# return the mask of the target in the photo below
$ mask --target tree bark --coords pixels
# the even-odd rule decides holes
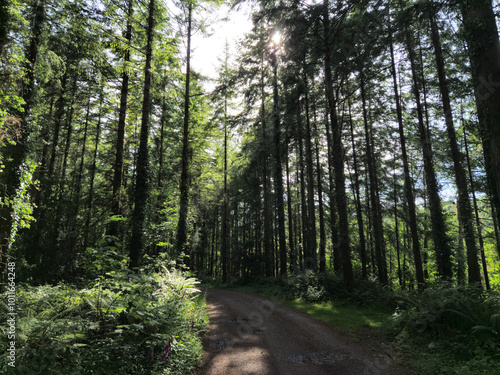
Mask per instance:
[[[329,0],[323,0],[323,12],[325,52],[325,86],[333,138],[333,153],[335,180],[337,209],[339,217],[339,237],[342,268],[344,281],[348,287],[352,287],[354,281],[354,277],[351,258],[351,251],[349,237],[349,231],[347,207],[347,200],[345,188],[344,161],[344,155],[342,141],[341,127],[338,121],[336,110],[337,105],[333,89],[333,81],[331,65],[331,46],[329,12]]]
[[[463,228],[465,242],[467,251],[468,279],[468,283],[481,283],[481,276],[478,261],[472,210],[470,203],[466,177],[463,165],[463,156],[459,150],[457,142],[452,111],[446,74],[439,32],[436,20],[435,12],[431,11],[429,15],[431,30],[431,38],[434,49],[440,90],[441,94],[450,150],[453,162],[455,176],[455,180],[458,192],[458,199],[459,211]]]
[[[221,242],[222,246],[221,250],[222,262],[222,281],[224,284],[227,280],[227,273],[229,249],[228,232],[228,199],[227,176],[227,143],[228,139],[227,118],[227,88],[225,83],[224,86],[224,169],[223,173],[224,177],[223,196],[223,207],[222,230],[222,237]],[[227,70],[227,56],[226,54],[225,67]]]
[[[351,105],[349,101],[349,119],[351,136],[351,140],[353,156],[354,180],[356,216],[358,226],[358,230],[360,239],[360,254],[362,269],[362,278],[366,279],[368,275],[367,268],[368,262],[367,258],[365,234],[364,228],[362,208],[361,200],[360,195],[360,186],[358,173],[357,160],[357,155],[354,138],[354,134],[352,118],[351,113]]]
[[[93,202],[93,195],[97,161],[97,157],[100,138],[101,128],[101,121],[102,107],[104,99],[104,94],[101,88],[99,100],[98,121],[96,127],[96,132],[94,145],[93,156],[91,167],[89,173],[89,186],[87,206],[87,215],[84,228],[84,233],[83,248],[86,249],[88,245],[89,241],[91,220],[92,216]]]
[[[304,65],[303,73],[304,87],[304,102],[306,125],[305,144],[307,173],[307,192],[308,214],[309,219],[307,223],[305,223],[308,227],[307,232],[308,236],[305,240],[307,241],[307,253],[305,256],[305,265],[306,269],[317,270],[317,241],[315,205],[314,192],[314,175],[312,149],[312,138],[310,113],[309,92],[305,58],[304,56],[303,66]]]
[[[499,221],[495,218],[497,217],[496,214],[494,205],[491,205],[491,208],[493,220],[493,224],[496,242],[496,246],[497,252],[498,257],[500,258],[500,238]]]
[[[474,186],[474,182],[470,160],[469,151],[467,140],[467,135],[465,129],[463,132],[464,142],[468,172],[471,189],[473,200],[478,237],[479,241],[483,272],[486,289],[490,289],[489,277],[488,276],[487,265],[484,247],[484,243],[482,233],[478,207],[477,202]]]
[[[150,112],[151,102],[150,94],[151,86],[151,71],[152,49],[154,30],[154,22],[155,0],[150,0],[148,8],[149,13],[148,18],[145,68],[144,75],[144,83],[141,124],[140,141],[137,159],[137,166],[136,179],[134,193],[134,209],[132,215],[132,228],[129,248],[130,264],[130,268],[137,272],[140,262],[140,257],[144,247],[144,225],[146,214],[146,208],[149,195],[149,153],[148,149],[149,129]]]
[[[292,202],[292,195],[290,185],[291,185],[290,180],[290,175],[288,157],[285,162],[286,170],[286,181],[287,197],[288,225],[288,232],[289,232],[288,236],[289,240],[290,256],[290,265],[289,269],[292,274],[295,273],[297,265],[297,258],[296,253],[294,235],[295,237],[294,224],[295,221],[293,217]]]
[[[360,76],[361,95],[366,148],[366,159],[368,166],[368,171],[370,183],[370,197],[372,209],[372,221],[374,230],[375,248],[375,254],[379,281],[384,285],[388,284],[387,266],[385,254],[385,243],[383,229],[382,215],[380,202],[378,198],[378,180],[376,172],[376,168],[372,149],[371,138],[369,128],[366,104],[365,79],[362,70]]]
[[[435,248],[438,273],[440,277],[446,280],[450,280],[453,274],[451,258],[451,251],[445,223],[441,205],[441,200],[439,196],[439,189],[434,167],[433,156],[430,137],[424,125],[423,112],[420,97],[419,81],[417,71],[415,54],[412,37],[408,29],[406,29],[407,47],[411,67],[413,84],[413,92],[416,101],[418,120],[418,126],[421,146],[423,155],[425,176],[430,209],[433,241]]]
[[[304,172],[305,167],[304,164],[303,139],[301,118],[300,109],[300,102],[299,104],[299,112],[297,120],[298,124],[298,160],[299,166],[298,177],[300,180],[300,198],[301,202],[300,206],[301,216],[301,240],[299,239],[299,256],[299,263],[301,270],[305,268],[305,264],[308,252],[308,237],[309,226],[307,225],[308,219],[308,213],[306,195],[306,186]]]
[[[464,34],[467,42],[476,102],[480,131],[485,149],[486,164],[490,185],[490,189],[496,210],[497,219],[500,223],[500,100],[500,46],[495,16],[492,5],[491,0],[459,0],[459,6],[463,19]]]
[[[35,69],[37,62],[39,48],[41,41],[43,26],[45,22],[45,0],[36,0],[32,9],[33,21],[31,27],[31,38],[25,53],[26,62],[24,67],[25,75],[23,83],[21,87],[21,96],[25,103],[23,107],[24,111],[17,114],[20,122],[20,136],[13,145],[5,145],[3,150],[4,160],[4,171],[0,179],[0,187],[3,191],[3,201],[7,203],[0,208],[0,282],[2,281],[6,262],[4,259],[10,247],[12,239],[13,214],[14,210],[12,202],[15,198],[17,190],[21,183],[22,170],[29,148],[30,137],[33,127],[30,121],[30,117],[32,109],[35,104],[35,92],[36,88],[35,75]]]
[[[191,73],[190,69],[191,59],[191,44],[192,22],[192,9],[193,5],[189,1],[188,10],[187,40],[186,75],[185,87],[184,106],[183,141],[181,164],[180,195],[180,200],[179,217],[177,231],[177,250],[179,254],[187,251],[187,219],[189,199],[189,185],[188,181],[189,159],[189,128],[190,94],[190,81]]]
[[[416,277],[419,289],[423,288],[425,284],[425,280],[423,270],[420,244],[419,240],[417,223],[415,202],[411,180],[410,171],[406,146],[406,138],[404,132],[404,128],[401,104],[399,93],[398,84],[395,66],[394,51],[392,36],[392,28],[389,19],[389,36],[390,42],[389,44],[391,56],[391,74],[393,79],[394,97],[398,123],[398,127],[403,165],[404,175],[404,186],[405,196],[408,207],[409,224],[412,241],[412,245],[416,272]]]
[[[272,255],[272,225],[270,213],[269,200],[268,173],[268,147],[266,127],[265,93],[264,70],[264,57],[262,52],[261,61],[260,93],[261,99],[260,117],[261,127],[261,162],[262,174],[263,212],[263,233],[264,251],[265,273],[266,276],[272,276],[273,272]]]
[[[399,229],[398,212],[398,196],[397,192],[396,173],[395,174],[396,166],[396,151],[394,154],[394,169],[393,178],[394,200],[394,218],[395,224],[394,229],[396,246],[396,250],[398,269],[397,271],[399,284],[401,288],[403,287],[402,276],[401,261],[400,252],[401,254],[400,247]]]
[[[112,186],[113,191],[112,194],[111,215],[115,216],[121,214],[121,197],[120,192],[122,187],[124,144],[126,119],[128,99],[129,80],[128,67],[130,60],[130,45],[132,37],[132,26],[131,19],[133,12],[133,0],[128,0],[126,28],[125,31],[125,38],[127,45],[125,48],[122,78],[122,82],[120,94],[120,103],[117,130],[116,151],[115,155],[113,181]],[[111,221],[108,228],[108,235],[117,237],[119,229],[119,221]]]
[[[281,277],[287,277],[287,254],[285,228],[284,196],[283,181],[283,177],[281,157],[281,131],[279,113],[279,100],[278,93],[277,70],[277,57],[274,51],[272,55],[273,75],[273,112],[274,137],[275,174],[275,186],[278,232],[279,257],[280,261],[279,268],[279,273]]]
[[[84,173],[85,160],[86,146],[87,141],[89,120],[90,115],[91,99],[90,94],[87,105],[87,109],[85,119],[85,123],[83,133],[82,145],[81,152],[80,161],[78,169],[78,173],[76,179],[74,195],[75,207],[75,214],[79,214],[78,213],[80,209],[81,193],[82,182]]]
[[[320,233],[319,254],[319,272],[326,272],[326,239],[325,226],[324,213],[323,196],[322,175],[322,171],[320,162],[319,147],[319,142],[317,138],[315,139],[316,157],[317,183],[318,187],[318,199],[319,229]],[[318,134],[316,123],[315,121],[315,130]]]
[[[0,4],[0,58],[2,55],[4,46],[8,43],[8,35],[9,29],[8,29],[10,17],[10,9],[9,11],[10,1],[6,0]]]
[[[329,190],[329,198],[330,220],[330,224],[332,247],[332,252],[331,261],[333,261],[333,268],[336,273],[339,273],[341,270],[341,265],[339,247],[339,242],[337,226],[337,215],[335,207],[334,177],[333,166],[333,154],[332,149],[333,149],[331,137],[330,132],[330,127],[328,121],[328,115],[325,118],[325,125],[327,142],[328,156],[328,168]],[[363,240],[364,238],[364,232],[363,234]]]

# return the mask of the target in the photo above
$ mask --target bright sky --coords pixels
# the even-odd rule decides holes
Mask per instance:
[[[228,41],[231,53],[234,53],[237,40],[242,38],[245,33],[251,31],[252,24],[248,7],[244,7],[240,10],[230,10],[228,6],[222,6],[215,15],[210,15],[210,18],[217,18],[221,19],[225,17],[230,19],[227,21],[219,21],[208,27],[213,34],[209,37],[203,37],[200,32],[193,36],[192,63],[193,68],[204,75],[213,78],[217,77],[216,69],[219,64],[218,59],[223,57],[223,53],[226,40]]]

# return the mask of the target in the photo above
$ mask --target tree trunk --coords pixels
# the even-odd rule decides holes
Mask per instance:
[[[101,88],[99,102],[100,100],[99,108],[98,121],[96,127],[96,132],[93,155],[93,159],[89,173],[89,186],[87,208],[87,215],[84,228],[84,233],[83,248],[86,249],[89,243],[90,227],[92,215],[93,203],[93,193],[94,187],[98,148],[100,139],[101,125],[101,115],[102,107],[104,99],[104,94]]]
[[[405,196],[408,207],[409,224],[412,241],[412,245],[416,272],[416,277],[419,289],[423,288],[425,284],[425,280],[423,270],[421,254],[421,250],[418,233],[415,202],[411,180],[410,171],[406,146],[406,140],[404,132],[404,128],[401,104],[399,93],[398,84],[395,66],[394,51],[392,36],[392,31],[389,20],[389,30],[391,61],[391,72],[393,80],[394,96],[398,123],[398,127],[403,165],[404,175],[404,186]]]
[[[58,204],[61,202],[65,189],[66,178],[68,161],[72,139],[73,133],[73,124],[72,124],[74,112],[74,100],[76,96],[72,95],[70,103],[69,114],[67,115],[66,128],[66,135],[64,151],[63,156],[63,161],[61,169],[61,173],[59,189],[59,195]],[[77,88],[77,77],[76,74],[74,78],[72,92],[75,93]]]
[[[51,153],[49,161],[48,170],[48,178],[51,179],[54,174],[55,166],[57,155],[57,149],[59,145],[59,140],[60,132],[62,128],[62,122],[64,113],[65,105],[65,95],[67,78],[67,74],[65,71],[61,84],[61,93],[58,99],[55,104],[56,108],[55,113],[55,118],[53,131],[53,135],[51,149]],[[49,198],[52,190],[50,182],[45,190],[45,201]]]
[[[294,235],[295,237],[294,224],[295,220],[293,219],[292,200],[292,195],[290,185],[291,185],[290,180],[290,175],[288,157],[285,162],[286,170],[286,181],[287,197],[288,225],[289,236],[290,259],[290,266],[289,268],[291,273],[295,273],[297,265],[297,258],[296,253]]]
[[[299,262],[301,269],[305,268],[305,264],[308,252],[308,238],[309,238],[308,234],[309,226],[307,225],[308,219],[308,214],[306,196],[306,188],[304,172],[305,166],[304,166],[303,143],[303,139],[301,119],[300,110],[300,102],[299,105],[299,112],[297,120],[298,124],[298,149],[299,153],[298,158],[299,168],[298,177],[300,180],[300,196],[301,202],[300,206],[301,216],[301,242],[299,238],[299,244],[302,244],[299,247]]]
[[[149,193],[149,167],[148,163],[149,155],[148,147],[149,131],[149,125],[151,101],[150,97],[151,83],[151,71],[152,49],[154,30],[154,22],[155,0],[149,0],[149,9],[147,32],[146,59],[145,64],[143,97],[141,127],[139,148],[137,158],[137,166],[136,179],[134,193],[134,209],[132,215],[132,228],[129,249],[130,261],[130,268],[137,271],[139,266],[141,253],[144,247],[144,237],[143,233],[146,214],[146,209]]]
[[[400,247],[399,229],[398,214],[398,196],[397,192],[396,173],[395,174],[396,166],[396,152],[394,152],[394,167],[393,178],[394,200],[394,217],[395,225],[394,230],[395,234],[396,250],[398,269],[397,271],[399,284],[401,288],[403,287],[402,276],[401,261],[400,252],[401,254]]]
[[[47,121],[43,128],[41,139],[43,140],[43,144],[41,160],[40,164],[37,168],[34,178],[40,182],[40,188],[36,190],[34,201],[34,218],[39,218],[37,211],[39,211],[41,206],[43,197],[42,195],[42,191],[44,187],[44,183],[46,180],[48,164],[48,158],[50,139],[50,121]],[[55,93],[51,98],[48,119],[53,119],[53,111],[55,99]]]
[[[462,216],[460,212],[460,207],[461,206],[457,205],[458,227],[458,244],[455,256],[456,261],[457,265],[457,281],[458,285],[465,285],[466,279],[466,267],[464,247],[464,236],[463,223]]]
[[[488,290],[490,289],[489,277],[488,276],[487,266],[482,233],[478,207],[477,202],[474,186],[474,181],[471,166],[468,147],[466,130],[464,130],[463,134],[467,165],[473,200],[475,215],[477,229],[482,263],[485,285]]]
[[[125,36],[126,44],[124,56],[121,91],[120,94],[120,101],[119,114],[117,128],[116,153],[115,152],[114,171],[112,188],[113,190],[112,194],[111,215],[121,215],[121,196],[120,194],[122,186],[124,145],[126,119],[128,98],[129,80],[128,65],[130,61],[130,44],[132,37],[132,26],[131,19],[133,12],[133,0],[128,0],[127,17]],[[111,221],[108,228],[108,235],[113,236],[118,236],[119,225],[119,221]]]
[[[301,205],[302,202],[296,205],[296,213],[295,215],[296,219],[294,222],[294,232],[296,235],[296,255],[297,267],[293,273],[298,273],[302,268],[302,231],[301,222],[302,218]],[[295,183],[298,188],[300,185],[300,171],[301,170],[297,169]],[[301,199],[300,189],[297,193],[298,195],[297,200]]]
[[[261,75],[260,79],[261,99],[260,117],[261,127],[261,156],[262,178],[263,202],[263,231],[264,251],[265,273],[266,276],[271,276],[273,272],[272,255],[272,225],[270,213],[269,200],[268,173],[268,148],[266,130],[265,90],[264,89],[265,85],[264,80],[264,70],[263,53],[261,59]]]
[[[344,161],[344,155],[342,141],[341,127],[338,121],[336,110],[337,105],[333,90],[333,81],[331,65],[331,48],[330,33],[329,10],[329,0],[323,0],[323,12],[325,52],[325,86],[333,138],[333,154],[335,178],[336,195],[337,209],[339,217],[339,237],[342,267],[344,281],[348,287],[352,287],[354,281],[354,277],[351,259],[351,251],[349,237],[349,231],[347,207],[347,198],[345,188]]]
[[[459,5],[463,19],[464,34],[467,41],[477,109],[481,135],[485,146],[485,155],[488,160],[486,164],[493,201],[496,209],[497,221],[500,221],[500,104],[500,46],[495,16],[492,5],[491,0],[460,0]]]
[[[4,191],[4,202],[12,202],[15,198],[17,190],[21,183],[22,170],[29,147],[30,137],[33,127],[30,121],[30,115],[34,105],[36,85],[35,78],[35,70],[42,33],[43,24],[45,23],[45,0],[36,0],[33,6],[32,12],[34,19],[31,28],[31,39],[25,54],[26,61],[24,67],[25,75],[21,89],[21,96],[25,103],[23,107],[24,111],[17,114],[20,121],[20,136],[16,141],[14,145],[5,145],[3,152],[4,171],[0,178],[0,186]],[[3,275],[6,262],[3,258],[6,256],[12,240],[12,232],[14,208],[12,203],[4,204],[0,209],[0,282],[3,281]]]
[[[362,207],[360,195],[360,187],[357,163],[357,156],[354,138],[354,134],[352,118],[351,113],[351,106],[349,101],[349,119],[351,136],[351,140],[353,157],[354,180],[356,215],[358,225],[358,229],[360,238],[360,254],[362,269],[362,278],[366,279],[368,275],[367,268],[368,261],[367,260],[365,233],[364,229]]]
[[[279,256],[280,261],[279,270],[280,277],[287,277],[287,254],[285,228],[284,196],[283,181],[283,176],[281,158],[281,132],[279,115],[279,111],[277,73],[277,59],[276,54],[274,51],[272,55],[273,75],[273,111],[274,137],[275,170],[275,186],[278,232]]]
[[[337,215],[335,207],[334,177],[333,166],[333,154],[332,149],[333,149],[328,120],[328,116],[325,116],[325,125],[327,142],[328,154],[328,167],[329,189],[329,197],[330,219],[330,223],[332,247],[333,247],[331,260],[333,261],[333,267],[335,272],[338,273],[341,271],[341,264],[339,246],[339,240],[337,228]],[[364,231],[363,233],[363,241],[364,239]],[[365,255],[366,253],[366,245],[365,247]],[[365,271],[366,269],[366,263],[365,265]]]
[[[186,75],[184,105],[183,141],[181,164],[180,195],[180,200],[179,217],[177,231],[177,250],[179,254],[186,251],[187,241],[187,219],[189,199],[188,171],[189,169],[189,121],[190,99],[190,77],[191,73],[190,69],[191,57],[191,44],[192,22],[192,9],[193,5],[189,1],[188,10],[188,21],[187,40]]]
[[[326,239],[325,226],[324,213],[323,198],[322,175],[322,171],[320,162],[319,147],[319,143],[316,137],[316,166],[317,174],[318,196],[318,201],[319,227],[320,233],[319,256],[319,272],[326,272]],[[318,134],[316,123],[315,121],[315,130]]]
[[[317,270],[317,260],[316,219],[314,193],[314,175],[312,149],[312,140],[309,102],[308,83],[305,58],[304,56],[304,72],[303,76],[304,84],[304,101],[306,124],[305,144],[307,173],[307,191],[308,215],[309,219],[307,223],[305,223],[308,227],[306,240],[307,242],[307,253],[305,256],[305,265],[306,269]]]
[[[161,104],[160,127],[159,131],[158,169],[156,182],[156,186],[158,193],[155,197],[153,218],[152,219],[152,226],[156,228],[161,220],[162,207],[164,206],[165,196],[163,188],[163,172],[164,158],[165,126],[167,119],[167,113],[168,109],[165,95],[162,95]],[[161,247],[156,244],[159,242],[164,235],[163,230],[155,231],[155,236],[157,236],[158,240],[150,244],[150,249],[151,255],[156,256],[160,251]]]
[[[215,257],[216,249],[216,241],[218,222],[218,206],[215,207],[215,212],[213,216],[212,230],[211,241],[211,250],[210,254],[209,271],[209,275],[210,277],[214,277],[214,265],[216,268],[216,255]]]
[[[9,25],[10,15],[10,9],[9,11],[10,1],[6,0],[0,4],[0,58],[2,55],[4,46],[7,44],[8,40]]]
[[[85,123],[83,133],[82,146],[81,150],[80,163],[78,169],[78,173],[76,179],[74,195],[75,207],[75,214],[78,214],[80,208],[81,194],[82,181],[84,173],[85,159],[86,147],[88,132],[88,128],[90,112],[90,106],[91,98],[89,95],[87,106],[87,110],[85,118]]]
[[[433,11],[429,16],[431,28],[431,38],[435,53],[436,63],[440,89],[450,149],[454,167],[456,185],[458,192],[458,203],[467,251],[468,277],[469,283],[481,283],[481,278],[477,254],[477,250],[474,229],[472,209],[470,203],[466,177],[463,165],[463,156],[460,152],[458,147],[455,130],[449,94],[448,84],[446,76],[445,67],[439,32],[435,17],[435,13]]]
[[[423,202],[423,206],[424,216],[422,224],[423,224],[424,237],[423,244],[423,256],[424,276],[425,280],[429,280],[429,232],[427,222],[428,222],[427,209],[427,197],[426,190],[424,184]]]
[[[228,200],[227,177],[227,142],[228,138],[227,119],[227,89],[225,84],[224,87],[224,170],[223,172],[224,176],[223,199],[223,207],[222,230],[222,237],[221,242],[222,246],[221,250],[222,262],[222,281],[223,283],[227,282],[227,271],[228,263],[227,265],[229,251],[228,230]],[[226,70],[227,68],[227,54],[226,56]]]
[[[493,224],[496,242],[496,246],[497,252],[498,257],[500,258],[500,238],[499,221],[495,218],[497,217],[496,214],[494,205],[491,205],[491,208],[493,220]]]
[[[368,171],[370,183],[370,197],[372,209],[372,219],[374,231],[375,247],[375,254],[379,280],[383,285],[387,285],[388,283],[387,267],[385,255],[385,243],[383,231],[383,227],[381,207],[378,197],[378,180],[376,172],[376,168],[371,143],[366,105],[365,79],[362,71],[360,74],[360,78],[363,118],[365,134],[366,152],[366,159],[368,166]]]
[[[371,187],[368,182],[369,178],[367,174],[367,170],[365,168],[365,186],[366,212],[367,210],[366,216],[368,220],[367,222],[366,229],[368,238],[368,242],[370,258],[368,261],[371,269],[371,275],[377,273],[377,265],[375,259],[374,249],[373,230],[374,230],[373,223],[373,216],[371,212],[372,210],[370,196],[370,191]]]
[[[435,248],[438,273],[443,279],[450,280],[453,274],[451,258],[451,251],[444,218],[441,205],[441,200],[439,196],[439,189],[434,167],[433,156],[430,137],[424,125],[423,112],[420,97],[419,81],[418,77],[412,38],[407,28],[406,32],[407,46],[412,73],[413,85],[413,91],[416,101],[418,120],[418,126],[421,146],[423,154],[425,176],[430,208],[433,240]]]

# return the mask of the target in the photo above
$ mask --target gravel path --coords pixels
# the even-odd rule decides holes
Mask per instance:
[[[249,294],[226,290],[206,289],[210,321],[210,327],[204,338],[205,357],[203,365],[196,375],[337,375],[369,375],[373,374],[394,375],[408,375],[411,373],[395,365],[389,354],[377,352],[359,343],[355,343],[336,332],[325,324],[297,311],[284,307],[275,301]]]

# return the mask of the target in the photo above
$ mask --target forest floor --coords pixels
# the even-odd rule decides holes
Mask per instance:
[[[197,375],[248,375],[252,374],[267,375],[336,375],[369,375],[373,374],[396,375],[407,375],[411,373],[397,364],[397,354],[394,348],[384,344],[377,334],[368,329],[361,342],[357,342],[341,333],[335,331],[325,323],[312,318],[308,315],[283,306],[278,301],[250,294],[227,290],[205,289],[210,321],[210,327],[204,338],[204,361]]]

